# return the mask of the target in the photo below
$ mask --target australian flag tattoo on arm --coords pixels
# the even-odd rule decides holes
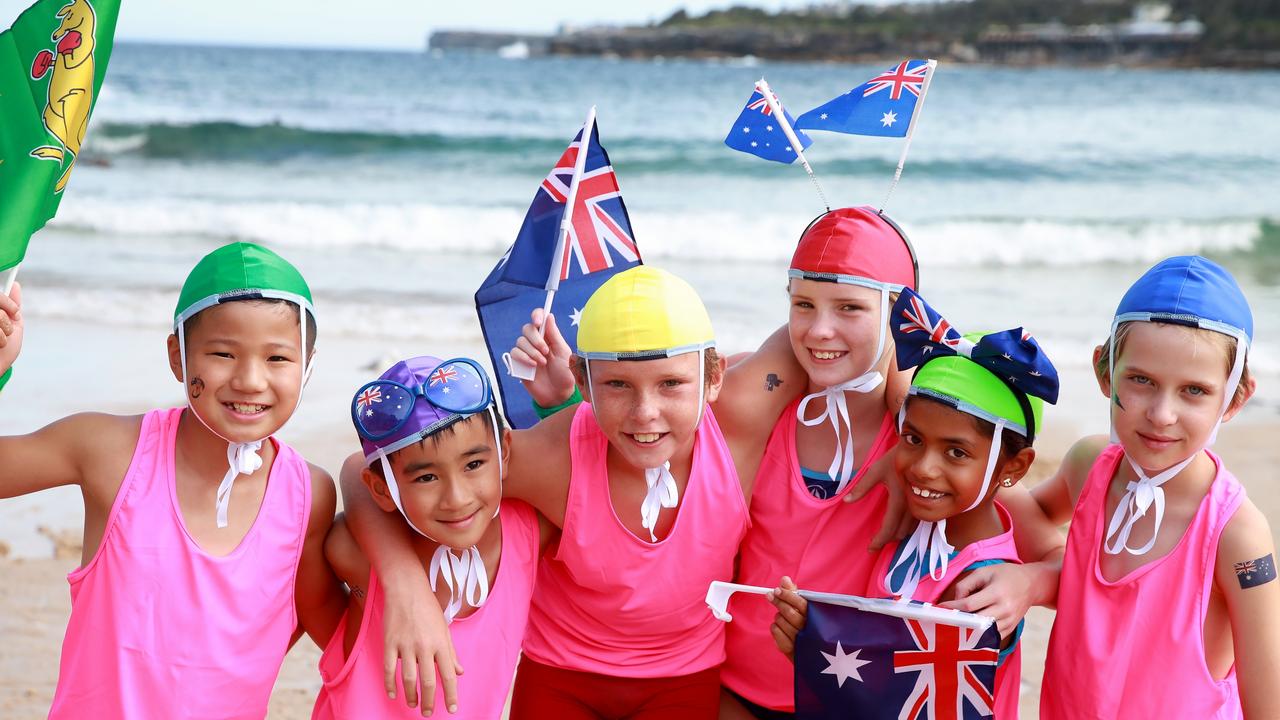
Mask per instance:
[[[1234,563],[1234,569],[1241,588],[1245,589],[1261,585],[1276,579],[1277,573],[1274,559],[1272,553],[1268,555],[1251,561]]]

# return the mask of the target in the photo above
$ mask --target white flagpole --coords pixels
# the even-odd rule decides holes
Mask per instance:
[[[911,118],[906,135],[904,144],[891,186],[884,200],[881,204],[880,211],[882,213],[900,180],[917,122],[922,112],[925,101],[937,63],[935,59],[928,59],[927,64],[928,68],[926,72],[920,95]]]
[[[826,210],[830,212],[830,204],[810,165],[804,155],[802,145],[787,119],[784,111],[779,101],[771,90],[763,76],[756,84],[755,89],[760,92],[767,102],[776,121],[783,131],[814,186]]]
[[[566,196],[565,208],[558,232],[557,242],[545,287],[546,293],[543,307],[544,313],[544,322],[542,329],[544,334],[556,291],[559,285],[562,268],[562,260],[566,249],[579,182],[583,174],[596,118],[596,106],[592,105],[583,126],[573,173]],[[536,376],[536,367],[516,360],[505,354],[504,356],[509,374],[523,380],[532,381]]]
[[[0,282],[3,286],[3,294],[7,295],[10,294],[13,285],[16,279],[20,265],[15,265],[15,266],[5,271],[4,270],[3,280]]]

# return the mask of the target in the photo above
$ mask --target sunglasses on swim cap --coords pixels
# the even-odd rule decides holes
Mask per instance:
[[[353,421],[361,437],[373,443],[389,437],[401,430],[414,414],[414,409],[420,398],[436,408],[450,414],[439,418],[432,426],[454,420],[453,415],[469,415],[485,409],[492,403],[493,397],[487,376],[477,363],[467,358],[456,358],[442,362],[427,374],[425,381],[412,388],[391,380],[380,379],[370,382],[360,388],[353,399],[351,409]],[[435,428],[428,426],[419,431],[428,434]]]

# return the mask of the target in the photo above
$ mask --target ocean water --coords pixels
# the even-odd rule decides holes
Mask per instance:
[[[507,60],[492,56],[167,46],[122,44],[117,47],[81,162],[57,219],[34,239],[22,279],[46,291],[31,316],[87,317],[103,306],[116,308],[103,323],[165,327],[182,275],[201,253],[231,239],[268,243],[298,263],[312,281],[328,333],[404,337],[406,345],[444,335],[479,339],[469,297],[514,237],[532,194],[594,103],[644,259],[687,275],[707,299],[724,347],[744,350],[785,319],[784,271],[796,237],[822,206],[802,170],[730,151],[721,141],[759,76],[765,75],[794,115],[843,92],[883,68],[856,65],[577,59]],[[901,184],[886,208],[910,236],[920,258],[923,291],[962,328],[990,329],[1024,324],[1041,338],[1060,365],[1084,367],[1125,287],[1149,264],[1170,254],[1204,252],[1232,266],[1254,303],[1259,326],[1255,368],[1280,372],[1280,357],[1272,350],[1280,307],[1280,158],[1280,73],[1208,71],[955,67],[942,65],[933,82]],[[902,141],[818,133],[808,156],[834,204],[880,204],[887,190]]]

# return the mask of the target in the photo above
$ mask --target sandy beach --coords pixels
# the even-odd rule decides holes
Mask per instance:
[[[62,489],[0,503],[0,674],[0,716],[9,720],[30,720],[45,717],[55,687],[60,646],[70,607],[65,575],[78,565],[80,553],[80,505],[75,489]],[[155,329],[113,327],[107,330],[62,319],[48,318],[32,325],[28,348],[20,362],[21,380],[5,390],[6,407],[32,407],[38,394],[65,371],[65,338],[72,336],[121,348],[121,352],[104,355],[97,371],[114,375],[110,394],[99,388],[89,394],[102,409],[124,413],[141,411],[150,405],[178,401],[176,383],[166,383]],[[329,337],[321,345],[325,357],[312,382],[302,409],[281,435],[314,462],[335,471],[354,444],[346,417],[347,390],[389,359],[385,350],[395,345],[390,338]],[[1272,441],[1280,426],[1270,393],[1262,392],[1250,407],[1222,430],[1217,449],[1245,485],[1252,499],[1273,521],[1273,529],[1280,524],[1280,494],[1272,483],[1273,469],[1280,465],[1280,445]],[[1038,445],[1039,454],[1030,482],[1046,477],[1075,438],[1088,429],[1105,429],[1105,405],[1079,373],[1066,377],[1064,397]],[[275,688],[269,717],[275,720],[307,719],[320,682],[316,669],[319,650],[305,637],[288,654]],[[1035,718],[1044,655],[1053,612],[1035,608],[1024,635],[1022,717]],[[46,407],[33,417],[0,416],[0,433],[18,432],[51,420],[55,411]],[[434,352],[481,353],[477,337],[461,335],[432,343]],[[61,403],[63,414],[76,407]],[[41,294],[34,288],[27,302]]]

